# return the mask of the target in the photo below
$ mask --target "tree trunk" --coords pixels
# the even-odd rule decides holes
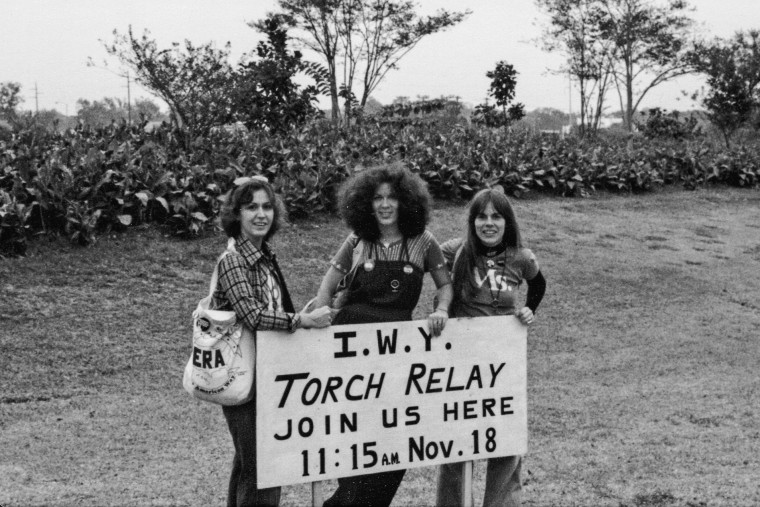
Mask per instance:
[[[625,123],[626,128],[628,132],[632,132],[633,128],[632,122],[633,116],[633,89],[634,85],[633,80],[633,64],[631,55],[633,50],[629,48],[627,54],[625,63],[626,69],[626,100]]]
[[[625,125],[628,132],[632,132],[633,128],[632,124],[633,108],[633,83],[630,74],[626,78],[626,102],[625,121]]]
[[[587,130],[587,122],[586,109],[587,105],[586,94],[586,79],[582,77],[579,79],[580,97],[580,113],[581,117],[580,134],[582,138],[586,136]],[[570,115],[570,124],[572,130],[572,115]]]
[[[339,104],[338,91],[334,72],[331,72],[330,77],[330,85],[331,107],[331,118],[335,124],[340,122],[340,108]]]
[[[339,105],[336,73],[335,50],[332,45],[332,36],[328,28],[327,11],[321,9],[321,19],[324,41],[324,55],[327,61],[329,80],[331,104],[331,118],[334,123],[340,123],[340,109]]]

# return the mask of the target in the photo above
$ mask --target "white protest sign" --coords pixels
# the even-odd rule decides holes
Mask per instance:
[[[262,488],[491,457],[525,454],[527,450],[526,328],[513,316],[450,319],[441,337],[428,337],[426,321],[380,323],[335,326],[319,330],[299,330],[291,335],[280,332],[258,332],[256,378],[258,486]]]

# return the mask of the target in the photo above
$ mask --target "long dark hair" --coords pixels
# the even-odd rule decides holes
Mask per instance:
[[[409,238],[423,233],[429,220],[431,198],[424,181],[417,175],[409,171],[400,162],[370,168],[360,171],[344,183],[339,194],[339,210],[346,224],[362,239],[372,242],[379,240],[380,230],[372,206],[373,197],[381,184],[388,183],[394,196],[399,199],[398,220],[399,230],[404,237]]]
[[[259,190],[264,190],[269,198],[274,210],[274,215],[272,224],[269,230],[265,236],[263,241],[268,241],[279,229],[285,217],[285,212],[284,207],[281,201],[275,193],[271,185],[262,177],[254,177],[235,188],[228,197],[226,202],[222,207],[220,215],[222,227],[228,237],[236,238],[241,234],[240,213],[240,209],[253,201],[254,193]]]
[[[468,292],[476,286],[472,275],[478,253],[482,251],[484,246],[476,234],[475,225],[475,219],[486,207],[490,202],[493,206],[495,211],[505,218],[505,229],[501,244],[494,248],[500,251],[509,249],[513,253],[522,247],[521,237],[515,215],[509,200],[502,191],[494,189],[485,189],[478,192],[472,199],[468,205],[467,233],[461,251],[457,257],[452,268],[452,272],[454,279],[454,291],[455,297],[459,297],[464,287]]]

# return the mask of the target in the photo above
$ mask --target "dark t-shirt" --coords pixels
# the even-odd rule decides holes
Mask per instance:
[[[460,294],[456,294],[452,306],[452,316],[461,317],[473,317],[503,315],[513,315],[517,308],[522,308],[525,295],[521,295],[520,288],[523,280],[530,280],[535,277],[539,270],[539,266],[535,256],[530,249],[522,248],[517,250],[511,249],[495,257],[477,256],[473,272],[474,287],[464,286]],[[457,252],[462,244],[462,239],[457,238],[448,241],[440,246],[449,269],[452,269]],[[494,307],[493,300],[497,300]]]

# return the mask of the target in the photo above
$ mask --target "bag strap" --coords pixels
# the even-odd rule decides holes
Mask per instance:
[[[357,243],[354,247],[352,254],[352,264],[351,268],[339,282],[334,295],[338,293],[349,289],[353,281],[357,267],[365,249],[363,241],[359,238]],[[316,298],[312,298],[304,307],[304,309],[313,310],[312,306]]]
[[[351,268],[349,272],[344,279],[346,278],[345,289],[349,288],[353,282],[354,276],[355,278],[356,269],[364,252],[365,248],[364,241],[361,239],[359,239],[357,244],[354,248],[354,250],[352,253],[352,264]],[[350,280],[347,279],[350,275]]]
[[[352,253],[352,264],[351,271],[353,271],[359,263],[361,258],[364,253],[365,247],[364,241],[360,239],[356,245],[354,253]],[[355,250],[358,248],[358,251]]]
[[[209,297],[213,297],[213,294],[216,288],[218,281],[218,268],[220,263],[227,254],[236,252],[235,245],[235,238],[229,238],[228,240],[227,247],[223,253],[218,258],[213,271],[210,283],[209,290]]]

